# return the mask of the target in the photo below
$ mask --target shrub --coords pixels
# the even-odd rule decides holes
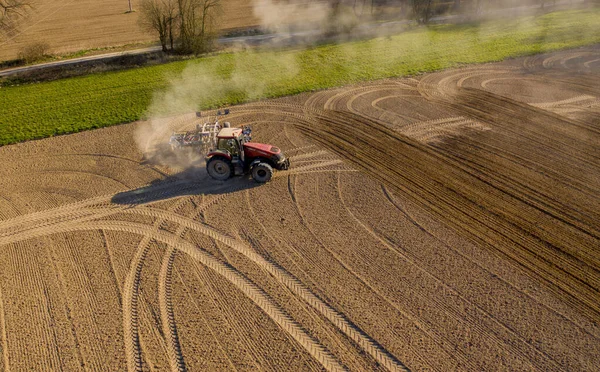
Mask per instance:
[[[26,63],[32,63],[40,60],[47,56],[49,52],[50,48],[47,42],[37,42],[35,43],[29,44],[22,49],[18,54],[18,58],[22,60]]]

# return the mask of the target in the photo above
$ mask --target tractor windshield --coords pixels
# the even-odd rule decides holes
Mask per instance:
[[[239,145],[237,140],[232,138],[223,138],[219,139],[217,148],[219,149],[228,151],[232,156],[239,156],[240,150],[240,145]]]

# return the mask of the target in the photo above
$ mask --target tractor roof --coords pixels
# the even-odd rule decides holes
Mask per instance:
[[[218,134],[219,139],[220,138],[236,138],[243,133],[241,128],[223,128]]]

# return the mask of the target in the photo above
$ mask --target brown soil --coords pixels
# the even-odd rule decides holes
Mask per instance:
[[[138,25],[139,11],[128,13],[129,7],[127,0],[107,0],[103,1],[89,0],[36,0],[34,9],[22,23],[17,35],[12,37],[7,41],[0,41],[0,61],[15,59],[20,51],[26,46],[38,42],[48,42],[51,54],[63,54],[81,50],[151,42],[156,41],[157,37],[150,32],[145,31]],[[252,15],[252,2],[245,0],[222,0],[223,7],[220,22],[220,28],[225,30],[257,26],[257,21]],[[133,0],[132,5],[134,10],[139,10],[139,1]]]
[[[395,79],[235,107],[229,120],[235,125],[254,124],[255,140],[280,146],[293,162],[290,170],[277,172],[270,183],[259,186],[244,177],[220,183],[209,179],[202,167],[182,169],[156,161],[155,151],[173,129],[193,128],[196,119],[191,114],[172,121],[170,127],[149,140],[145,155],[135,148],[133,135],[144,122],[0,148],[0,370],[282,370],[543,370],[596,370],[600,360],[600,48],[596,47],[426,75],[418,79]]]

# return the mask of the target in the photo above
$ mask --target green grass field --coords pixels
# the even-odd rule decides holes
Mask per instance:
[[[600,8],[584,10],[551,13],[541,16],[497,21],[474,25],[443,25],[417,28],[395,36],[331,45],[325,45],[303,50],[261,51],[219,54],[209,57],[117,72],[103,73],[45,83],[0,88],[0,145],[130,122],[146,117],[234,104],[266,97],[275,97],[388,77],[412,75],[466,64],[499,61],[507,58],[600,43]]]

